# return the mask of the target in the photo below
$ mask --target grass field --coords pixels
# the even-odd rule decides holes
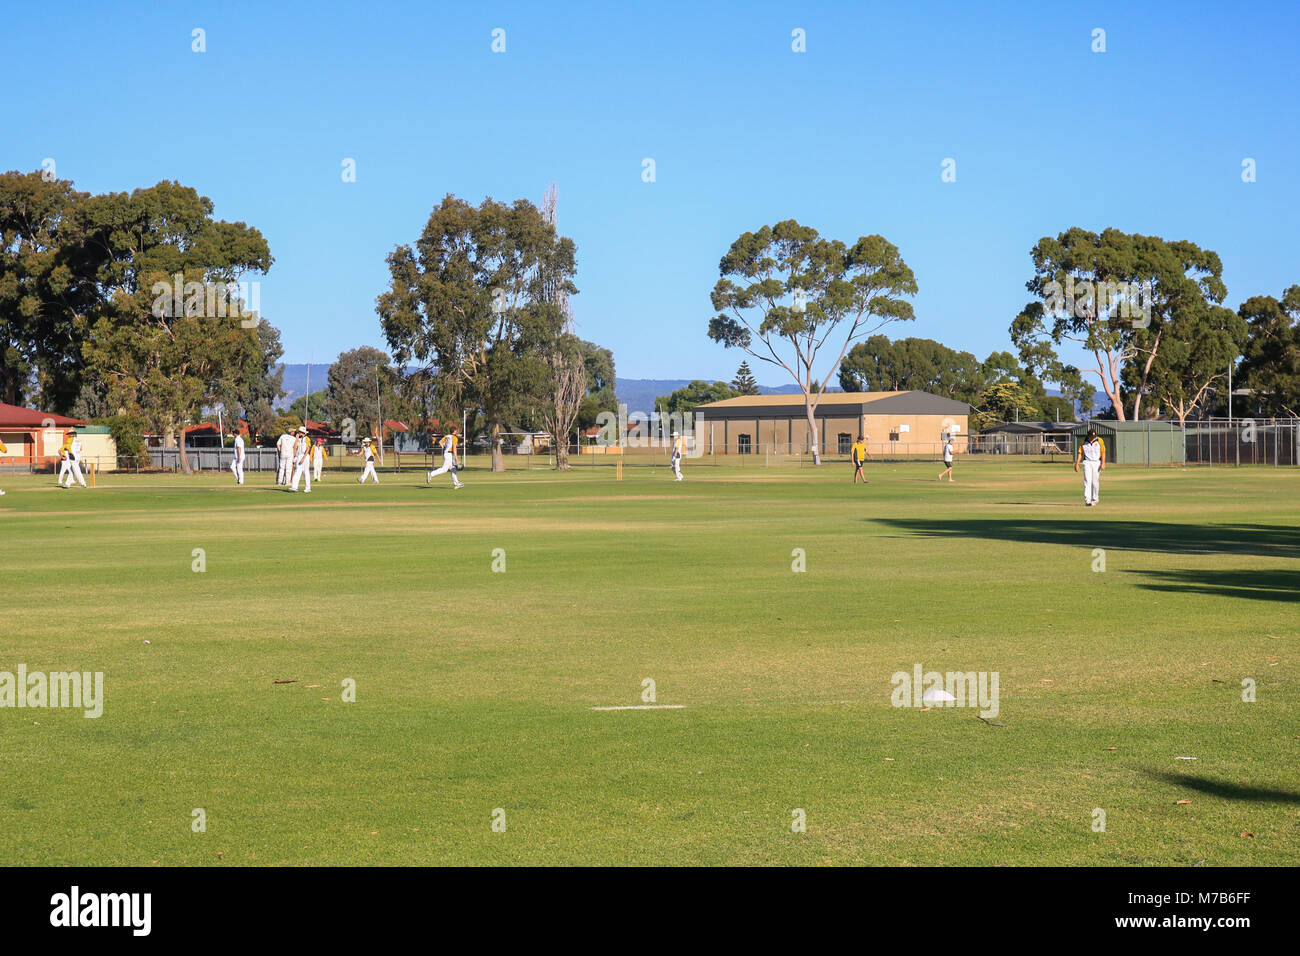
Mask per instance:
[[[870,485],[850,486],[847,467],[748,469],[689,467],[685,483],[672,483],[665,468],[587,469],[571,473],[466,471],[464,491],[405,473],[362,488],[340,473],[293,497],[261,474],[235,489],[229,476],[102,476],[95,490],[56,491],[51,476],[0,478],[0,561],[5,587],[0,669],[103,671],[103,716],[64,709],[0,709],[0,864],[886,864],[1275,865],[1300,863],[1300,688],[1295,661],[1300,618],[1300,470],[1110,468],[1098,509],[1083,508],[1080,479],[1065,465],[958,466],[957,484],[937,484],[937,464],[869,465]],[[891,707],[892,673],[923,669],[998,672],[1001,711],[987,724],[969,707]],[[595,711],[594,706],[641,704],[644,679],[655,681],[656,701],[682,709]],[[806,553],[806,572],[792,572],[794,548]],[[806,832],[793,832],[794,810],[806,812]],[[356,702],[340,700],[347,680],[355,681]],[[496,548],[504,549],[505,573],[492,571]],[[1258,700],[1242,701],[1247,677]]]

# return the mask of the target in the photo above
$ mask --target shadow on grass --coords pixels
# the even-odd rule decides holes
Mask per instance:
[[[1150,580],[1137,586],[1147,590],[1224,597],[1287,602],[1300,602],[1300,571],[1270,569],[1228,571],[1206,570],[1132,571],[1127,573],[1144,576]]]
[[[1220,797],[1224,799],[1256,802],[1300,804],[1300,792],[1234,784],[1193,775],[1158,771],[1144,771],[1147,775],[1156,779],[1210,796]]]
[[[1300,558],[1300,529],[1295,527],[1257,524],[1180,524],[1140,521],[1073,518],[871,518],[866,519],[913,535],[948,539],[971,538],[1051,544],[1091,549],[1097,547],[1137,551]]]

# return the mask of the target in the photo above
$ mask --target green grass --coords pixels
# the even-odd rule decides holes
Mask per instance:
[[[467,471],[464,491],[405,472],[364,488],[336,473],[307,495],[288,496],[258,474],[237,490],[228,476],[102,476],[95,490],[55,491],[52,477],[0,477],[0,561],[5,583],[0,669],[103,671],[106,702],[98,720],[67,710],[0,709],[0,864],[882,864],[1271,865],[1300,863],[1300,688],[1294,660],[1300,626],[1300,471],[1293,469],[1108,469],[1100,508],[1083,508],[1080,480],[1063,464],[959,465],[956,485],[935,483],[937,464],[869,464],[870,485],[850,486],[848,468],[691,468],[676,485],[664,468],[583,468],[572,473]],[[919,663],[927,670],[998,671],[1001,727],[983,724],[969,708],[892,708],[890,675]],[[676,710],[597,712],[592,706],[640,703],[645,677]],[[807,572],[792,573],[792,549],[805,549]],[[807,833],[791,832],[794,809],[807,811]],[[506,549],[506,573],[491,572],[494,548]],[[1258,701],[1242,702],[1242,679],[1256,681]],[[206,811],[207,832],[191,832],[193,809]],[[493,809],[505,809],[507,831],[492,832]],[[1106,811],[1106,832],[1092,831],[1094,807]],[[356,703],[339,699],[347,678],[356,681]],[[194,548],[205,550],[206,572],[192,571]],[[1093,572],[1094,548],[1105,549],[1106,571]]]

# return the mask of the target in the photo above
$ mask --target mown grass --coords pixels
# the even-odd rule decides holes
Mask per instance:
[[[870,485],[850,486],[847,467],[743,469],[687,465],[688,481],[673,484],[664,468],[595,469],[466,473],[462,492],[407,471],[363,488],[334,472],[308,496],[282,493],[262,474],[235,489],[228,476],[102,476],[94,490],[55,491],[50,477],[0,479],[0,563],[8,589],[0,631],[0,669],[103,671],[106,702],[98,720],[67,710],[0,709],[0,862],[11,864],[1152,864],[1279,865],[1300,861],[1300,708],[1294,656],[1300,631],[1300,472],[1293,469],[1108,469],[1100,508],[1083,509],[1080,482],[1065,465],[958,465],[958,483],[938,485],[934,464],[870,464]],[[999,672],[1001,727],[982,723],[971,709],[891,707],[892,673],[923,669]],[[640,704],[644,678],[677,710],[593,712],[595,705]],[[793,810],[806,811],[807,832],[792,832]],[[356,703],[341,701],[344,679],[356,681]],[[804,549],[807,572],[792,572],[793,549]],[[194,809],[206,811],[207,832],[192,832]],[[506,573],[491,571],[496,548],[505,549]],[[1257,701],[1241,700],[1245,678],[1255,681]],[[491,829],[495,808],[505,810],[506,832]]]

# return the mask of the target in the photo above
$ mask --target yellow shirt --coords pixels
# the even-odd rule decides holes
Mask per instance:
[[[72,442],[72,437],[67,437],[63,445],[60,449],[59,454],[60,458],[66,458],[70,457]]]
[[[0,440],[0,453],[7,453],[8,451],[7,446]]]
[[[444,436],[442,443],[443,445],[444,454],[448,453],[455,455],[458,443],[458,437],[454,434],[450,433]]]
[[[853,444],[851,451],[852,459],[855,463],[861,463],[865,461],[866,453],[865,442],[857,442]]]
[[[674,457],[683,457],[685,450],[685,438],[680,436],[674,441],[673,450]]]

